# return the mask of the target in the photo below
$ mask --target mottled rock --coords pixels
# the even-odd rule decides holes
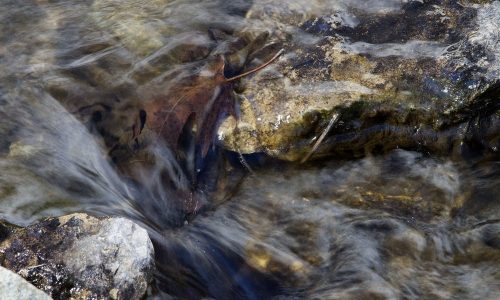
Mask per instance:
[[[153,253],[153,247],[146,231],[129,220],[122,218],[97,218],[84,214],[74,214],[66,216],[46,219],[39,223],[23,228],[13,228],[0,243],[0,263],[5,267],[14,271],[42,290],[56,298],[93,299],[140,299],[144,294],[151,279],[154,268]]]
[[[17,300],[21,299],[38,300],[48,300],[53,299],[46,294],[35,287],[20,276],[15,273],[0,266],[0,298],[4,300]]]
[[[255,56],[261,60],[280,47],[286,48],[286,54],[275,64],[259,74],[243,80],[243,101],[250,103],[242,111],[242,118],[251,121],[235,128],[230,120],[221,127],[220,136],[227,148],[244,153],[263,152],[288,160],[300,160],[307,154],[332,118],[338,118],[318,151],[318,155],[332,153],[352,156],[400,147],[447,153],[456,146],[458,152],[466,151],[461,142],[475,139],[474,134],[457,127],[457,117],[462,124],[470,123],[475,128],[482,127],[476,123],[487,122],[489,128],[499,128],[497,112],[498,95],[490,101],[482,101],[480,95],[499,88],[499,74],[500,58],[498,52],[500,37],[496,29],[500,24],[500,3],[472,4],[459,4],[455,1],[404,1],[383,1],[384,5],[365,5],[358,1],[340,1],[334,5],[326,5],[317,1],[306,9],[299,2],[294,5],[263,0],[256,1],[246,16],[256,25],[248,31],[270,30],[269,46]],[[496,145],[482,145],[493,152]],[[479,110],[485,112],[479,116],[483,121],[478,122]]]

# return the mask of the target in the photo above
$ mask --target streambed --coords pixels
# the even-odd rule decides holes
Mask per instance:
[[[225,2],[221,1],[6,1],[0,3],[0,219],[24,227],[42,218],[77,212],[128,217],[147,229],[155,247],[157,271],[150,298],[281,299],[494,299],[500,297],[499,156],[499,42],[500,4],[494,1],[375,1],[371,6],[362,1],[297,1],[282,3],[262,0]],[[161,144],[147,144],[147,138],[135,149],[128,140],[139,106],[189,76],[202,73],[217,54],[225,54],[228,77],[257,66],[283,47],[285,54],[262,72],[241,80],[234,89],[241,114],[238,122],[230,118],[221,126],[197,191],[202,207],[187,214],[177,191],[189,186],[191,178],[181,174],[176,154]],[[145,172],[130,172],[131,164],[153,155]],[[313,146],[336,114],[338,118],[313,154]]]

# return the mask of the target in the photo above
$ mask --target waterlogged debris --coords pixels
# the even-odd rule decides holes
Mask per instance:
[[[177,201],[174,205],[187,214],[195,214],[205,206],[206,200],[205,192],[210,193],[216,184],[223,162],[217,159],[216,151],[211,152],[208,158],[209,151],[217,136],[217,130],[222,119],[230,115],[234,121],[238,117],[233,85],[236,80],[259,71],[275,61],[284,52],[281,50],[265,63],[239,75],[226,78],[226,62],[222,56],[207,62],[208,66],[186,76],[179,76],[166,83],[164,79],[160,82],[167,85],[163,90],[151,92],[132,114],[135,118],[130,130],[124,130],[118,142],[111,148],[110,155],[122,173],[139,185],[143,184],[150,187],[152,181],[162,192],[164,197],[161,201]]]
[[[167,142],[167,143],[173,150],[177,150],[178,146],[178,141],[189,118],[193,116],[196,129],[196,144],[200,145],[202,155],[205,156],[211,144],[211,140],[214,134],[214,129],[221,115],[228,114],[235,116],[234,102],[231,95],[231,87],[224,76],[224,62],[221,57],[214,64],[207,76],[200,75],[193,78],[189,78],[178,86],[174,87],[168,91],[166,96],[145,104],[144,113],[145,124],[135,124],[136,128],[146,126]]]
[[[169,145],[175,152],[178,148],[178,142],[184,128],[191,118],[193,118],[195,132],[195,143],[200,149],[201,157],[205,156],[215,137],[221,117],[227,115],[231,115],[236,118],[235,103],[232,84],[236,80],[260,70],[278,58],[284,51],[280,51],[266,63],[248,72],[228,79],[224,75],[225,64],[223,58],[219,57],[207,73],[202,73],[194,77],[189,78],[169,90],[166,95],[150,102],[146,103],[143,114],[138,116],[138,121],[134,126],[134,139],[138,136],[145,125]]]

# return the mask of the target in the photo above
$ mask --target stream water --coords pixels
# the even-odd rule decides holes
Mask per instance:
[[[209,54],[230,47],[230,42],[211,39],[214,29],[226,31],[266,27],[266,23],[245,16],[253,1],[131,0],[56,1],[44,0],[1,0],[0,5],[0,219],[24,226],[42,218],[81,211],[102,215],[121,215],[129,217],[148,229],[155,245],[157,268],[154,291],[149,298],[287,299],[500,299],[500,166],[498,157],[475,155],[463,160],[399,149],[355,159],[325,159],[304,164],[285,163],[259,154],[245,155],[243,165],[238,154],[221,151],[219,159],[232,167],[220,180],[226,188],[203,198],[214,203],[209,209],[188,219],[182,214],[174,191],[164,185],[163,171],[167,173],[174,187],[189,185],[189,179],[179,174],[179,166],[172,152],[158,144],[151,149],[158,158],[152,171],[135,178],[134,183],[120,172],[107,154],[115,136],[121,135],[137,104],[167,77],[199,68]],[[399,10],[406,1],[305,1],[294,1],[294,10],[306,14],[335,6],[340,11],[350,9],[370,14]],[[369,46],[352,43],[353,49],[385,55],[412,55],[407,43]],[[432,56],[437,50],[434,44],[419,43],[417,52]],[[356,20],[345,14],[344,21],[356,24]],[[333,83],[324,89],[338,88]]]

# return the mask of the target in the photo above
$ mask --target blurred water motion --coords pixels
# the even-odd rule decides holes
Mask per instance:
[[[230,52],[235,43],[232,31],[266,28],[267,23],[254,17],[258,9],[249,10],[256,2],[268,15],[281,8],[272,1],[193,1],[189,0],[63,1],[3,1],[0,7],[0,219],[19,225],[27,225],[45,216],[56,216],[76,211],[128,216],[148,229],[156,246],[157,268],[155,298],[179,297],[189,299],[208,297],[219,299],[349,299],[491,299],[500,298],[500,245],[499,160],[476,158],[470,161],[458,161],[410,151],[398,150],[354,160],[327,160],[299,166],[267,159],[259,160],[257,154],[236,158],[234,153],[225,153],[222,160],[233,161],[236,177],[221,179],[231,192],[221,195],[214,208],[190,220],[185,218],[175,192],[170,187],[186,188],[191,182],[172,153],[164,145],[156,144],[149,149],[157,158],[152,169],[131,179],[119,171],[107,153],[121,136],[129,131],[133,112],[144,97],[165,88],[165,77],[170,84],[202,68],[210,54]],[[291,1],[284,4],[298,23],[325,9],[341,11],[334,17],[355,28],[360,22],[352,11],[373,15],[398,11],[412,1],[345,1]],[[399,43],[345,42],[345,50],[375,57],[436,58],[448,50],[449,44],[423,40],[412,40]],[[372,89],[355,82],[338,80],[310,85],[289,85],[290,92],[302,95],[312,92],[323,95],[351,92],[373,93]],[[485,35],[470,38],[498,40],[498,32],[486,21],[499,17],[497,9],[480,11]],[[307,45],[319,38],[283,25],[283,31]],[[240,174],[247,172],[239,160],[246,160],[253,173],[240,181]],[[498,76],[498,67],[489,68],[488,77]],[[172,186],[165,186],[163,174],[167,174]],[[234,61],[246,60],[235,54]]]

